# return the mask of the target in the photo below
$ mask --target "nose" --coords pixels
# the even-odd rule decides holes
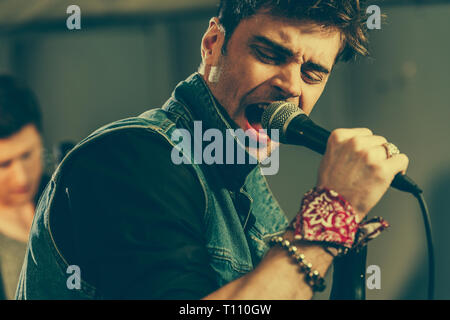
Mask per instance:
[[[282,100],[286,100],[292,98],[296,98],[300,97],[302,93],[301,86],[302,82],[301,77],[301,69],[300,64],[296,63],[292,63],[282,68],[273,80],[272,84],[279,92],[282,97]]]
[[[23,163],[22,162],[17,160],[13,162],[11,169],[12,180],[16,186],[26,186],[28,182],[28,175],[25,167]]]

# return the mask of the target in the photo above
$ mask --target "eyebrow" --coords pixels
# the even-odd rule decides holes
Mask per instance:
[[[268,37],[261,36],[255,35],[257,36],[253,36],[250,42],[259,42],[271,47],[276,51],[277,51],[289,57],[292,57],[296,54],[289,49],[267,38]]]
[[[327,68],[319,64],[309,61],[304,64],[304,66],[307,68],[311,70],[317,71],[325,74],[329,74],[331,72]]]
[[[264,36],[255,35],[250,39],[249,43],[257,42],[262,43],[270,47],[274,50],[288,57],[294,57],[295,53],[291,50],[278,43],[277,43],[270,39]],[[310,61],[306,62],[305,63],[305,67],[325,74],[329,74],[330,70],[321,64]]]
[[[16,158],[20,158],[25,156],[26,155],[31,155],[35,149],[35,146],[30,146],[29,148],[22,152],[11,157],[3,159],[0,159],[0,164],[6,164],[6,163],[14,161]]]

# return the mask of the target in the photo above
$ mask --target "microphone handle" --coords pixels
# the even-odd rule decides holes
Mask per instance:
[[[365,300],[365,280],[367,247],[365,247],[359,252],[351,252],[345,256],[335,259],[333,266],[333,283],[330,295],[330,300]],[[314,124],[310,119],[305,116],[296,116],[287,127],[287,131],[284,135],[290,143],[302,145],[315,151],[323,155],[326,149],[326,143],[330,135],[330,132]],[[300,130],[295,130],[299,128],[303,128]]]
[[[290,144],[302,145],[322,155],[325,153],[328,139],[331,133],[317,125],[305,115],[298,115],[291,120],[286,129],[284,136],[286,141],[280,141],[285,142],[289,141]],[[398,172],[391,183],[391,187],[395,188],[401,191],[408,192],[415,194],[419,194],[423,192],[414,181],[406,175]]]
[[[302,145],[318,153],[323,155],[325,153],[328,139],[331,133],[328,131],[317,125],[305,115],[298,115],[291,120],[288,125],[285,134],[280,136],[284,136],[286,141],[280,141],[282,142],[286,142],[290,144]]]
[[[358,251],[350,251],[346,256],[335,258],[333,264],[333,282],[330,294],[330,300],[366,300],[366,275],[367,253],[367,245]]]

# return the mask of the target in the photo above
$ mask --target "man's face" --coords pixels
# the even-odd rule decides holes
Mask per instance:
[[[40,135],[35,126],[31,124],[23,127],[21,130],[9,137],[0,139],[0,205],[5,206],[18,206],[26,204],[32,201],[38,189],[42,173],[42,144]]]
[[[309,115],[324,89],[341,45],[341,35],[339,31],[321,28],[317,25],[296,20],[283,19],[265,14],[258,14],[240,22],[231,37],[227,46],[226,55],[221,55],[218,60],[220,75],[217,83],[208,83],[213,94],[237,125],[244,130],[253,130],[256,140],[261,138],[258,132],[261,127],[261,117],[264,107],[275,101],[282,100],[293,102]],[[211,48],[215,49],[212,41]]]

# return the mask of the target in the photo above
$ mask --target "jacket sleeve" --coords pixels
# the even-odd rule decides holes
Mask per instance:
[[[77,250],[68,250],[74,263],[79,265],[82,277],[97,288],[105,299],[199,299],[217,289],[214,273],[210,266],[204,238],[203,216],[205,208],[205,196],[201,185],[192,167],[184,164],[176,165],[171,160],[171,145],[160,136],[140,129],[126,129],[102,138],[79,151],[69,164],[63,176],[73,222],[57,222],[61,243],[75,241]],[[69,226],[75,231],[70,234]],[[66,239],[71,234],[73,239]]]

